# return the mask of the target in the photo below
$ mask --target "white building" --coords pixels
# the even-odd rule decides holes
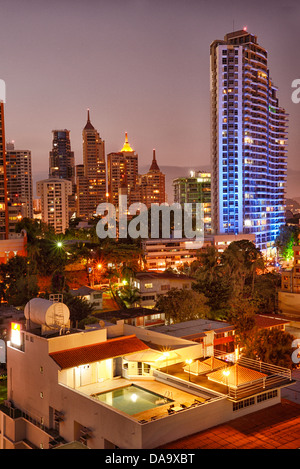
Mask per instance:
[[[37,181],[37,194],[41,199],[41,215],[42,221],[53,227],[56,233],[64,233],[69,225],[69,204],[68,199],[72,192],[72,181],[52,177],[41,181]]]
[[[119,322],[115,325],[93,330],[69,330],[65,307],[61,315],[57,302],[54,306],[42,300],[41,308],[36,300],[25,311],[27,326],[23,331],[17,323],[12,323],[11,336],[7,348],[7,400],[0,407],[0,449],[51,448],[78,441],[92,449],[153,449],[170,442],[280,402],[281,388],[292,383],[290,370],[250,360],[234,364],[224,361],[220,369],[220,361],[205,357],[202,345],[188,340],[129,325]],[[199,361],[196,369],[190,365]]]
[[[179,289],[187,288],[190,289],[194,280],[186,275],[169,272],[145,272],[137,272],[132,280],[132,286],[138,289],[140,296],[139,302],[141,306],[150,308],[154,307],[159,296],[168,293],[170,289],[174,288]]]

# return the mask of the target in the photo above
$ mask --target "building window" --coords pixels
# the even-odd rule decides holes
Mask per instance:
[[[276,390],[268,392],[258,395],[257,398],[257,403],[263,402],[263,401],[277,397],[278,393],[278,391]]]
[[[233,403],[233,411],[236,411],[249,406],[255,404],[255,399],[254,397],[250,397],[252,398],[245,399],[241,401]]]
[[[144,285],[145,287],[145,288],[149,289],[153,288],[153,284],[152,283],[148,283]]]

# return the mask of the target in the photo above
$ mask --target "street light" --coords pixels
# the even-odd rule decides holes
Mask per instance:
[[[225,377],[227,388],[227,394],[229,390],[228,377],[230,375],[230,371],[225,369],[224,371],[223,369],[223,374]]]
[[[190,365],[189,366],[189,381],[191,381],[190,376],[190,366],[192,362],[192,359],[187,359],[185,360],[186,364]]]

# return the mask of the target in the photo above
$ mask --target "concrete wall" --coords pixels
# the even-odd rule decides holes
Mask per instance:
[[[278,310],[284,314],[295,316],[299,316],[297,317],[300,318],[300,294],[295,293],[283,292],[278,292]]]

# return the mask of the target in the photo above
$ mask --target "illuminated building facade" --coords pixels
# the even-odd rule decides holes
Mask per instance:
[[[7,183],[6,160],[5,137],[4,114],[4,104],[0,99],[0,240],[7,239],[8,235],[8,211],[7,188]]]
[[[50,178],[48,179],[37,182],[37,194],[41,199],[41,215],[42,221],[53,227],[56,233],[64,233],[69,225],[69,197],[72,193],[72,181],[56,178]]]
[[[112,152],[107,155],[108,175],[108,201],[116,206],[118,205],[119,195],[119,188],[126,183],[127,188],[128,204],[139,202],[139,193],[137,184],[138,182],[138,156],[129,144],[127,133],[125,133],[125,141],[123,147],[120,152]]]
[[[14,232],[16,223],[25,217],[29,218],[33,218],[33,201],[32,178],[31,151],[27,150],[16,150],[12,141],[6,145],[6,157],[7,179],[8,206],[9,224],[9,231],[10,233]]]
[[[151,207],[151,204],[161,204],[166,202],[165,185],[165,175],[161,172],[159,167],[157,163],[155,150],[153,150],[153,159],[151,165],[147,174],[142,175],[139,177],[140,193],[140,202],[144,204],[149,208]]]
[[[286,175],[287,171],[287,114],[279,105],[276,89],[271,80],[267,62],[267,51],[257,43],[257,37],[244,30],[228,33],[223,40],[215,40],[210,47],[211,73],[212,147],[212,223],[214,234],[233,233],[255,234],[257,247],[266,252],[272,247],[279,232],[279,227],[284,224]]]
[[[174,202],[182,205],[186,203],[193,204],[193,208],[196,203],[203,204],[204,224],[204,229],[205,233],[211,233],[211,174],[203,171],[191,171],[190,177],[180,177],[173,180],[174,194]]]
[[[87,121],[82,133],[83,141],[83,166],[79,165],[77,173],[76,183],[77,187],[77,216],[83,216],[90,219],[95,214],[98,205],[106,201],[106,171],[105,148],[105,142],[101,138],[98,132],[91,123],[89,110],[88,112]],[[85,200],[78,200],[80,197]],[[82,211],[84,207],[84,213]]]
[[[69,218],[72,216],[76,209],[75,196],[75,164],[74,153],[71,149],[70,131],[66,129],[61,130],[53,130],[52,149],[49,154],[49,176],[69,180],[72,182],[72,187],[73,187],[71,196],[69,198]]]
[[[52,149],[49,155],[49,175],[52,177],[58,177],[62,179],[66,179],[71,180],[74,185],[75,183],[74,151],[71,151],[70,131],[65,129],[63,130],[52,130],[53,137],[52,144]]]

